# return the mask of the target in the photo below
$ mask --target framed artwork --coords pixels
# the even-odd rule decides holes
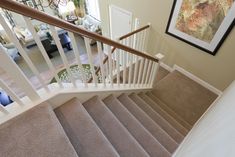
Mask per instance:
[[[183,41],[213,55],[215,55],[232,29],[235,24],[235,0],[174,0],[174,1],[170,16],[166,30],[166,33]]]

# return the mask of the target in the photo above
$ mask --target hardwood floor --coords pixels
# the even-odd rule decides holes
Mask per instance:
[[[42,78],[46,83],[50,83],[50,82],[53,77],[52,73],[49,69],[47,65],[38,48],[36,47],[35,47],[31,49],[30,48],[28,54],[30,58],[35,65],[38,70],[39,71]],[[35,89],[40,89],[42,86],[37,78],[32,72],[26,63],[23,59],[24,58],[20,58],[16,63],[30,81]],[[21,89],[9,75],[0,67],[0,79],[1,79],[20,97],[21,97],[25,96],[24,92]],[[54,52],[56,53],[52,53],[53,57],[51,60],[57,71],[58,73],[61,69],[65,68],[58,52]],[[89,64],[87,53],[85,52],[86,50],[84,42],[80,39],[79,47],[80,53],[80,59],[82,64]],[[93,61],[94,66],[98,66],[99,60],[98,54],[97,51],[97,46],[96,45],[92,46],[91,46]],[[75,56],[73,51],[66,51],[65,54],[67,58],[70,65],[72,65],[76,64]],[[10,67],[9,70],[11,70]]]

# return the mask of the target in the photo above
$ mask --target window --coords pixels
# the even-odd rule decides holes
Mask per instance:
[[[86,8],[87,14],[100,21],[101,21],[100,16],[99,4],[98,0],[86,0]]]

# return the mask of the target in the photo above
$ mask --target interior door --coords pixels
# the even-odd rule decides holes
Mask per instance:
[[[110,33],[111,39],[115,40],[122,36],[123,35],[127,34],[127,33],[131,32],[132,28],[132,13],[116,6],[112,5],[111,4],[109,8],[110,18]]]

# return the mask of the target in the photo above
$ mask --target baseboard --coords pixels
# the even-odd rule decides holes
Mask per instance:
[[[173,72],[174,69],[166,64],[162,62],[160,64],[161,67],[170,72]]]
[[[181,67],[177,65],[174,65],[173,68],[173,70],[176,70],[182,73],[183,74],[196,82],[209,90],[218,95],[221,96],[223,92],[211,85],[198,77],[187,71]]]
[[[220,96],[221,96],[223,92],[211,85],[198,77],[187,71],[181,67],[175,64],[173,67],[173,68],[162,62],[161,64],[160,62],[160,66],[166,70],[170,72],[174,72],[172,71],[176,70],[188,77],[204,87],[216,94]]]

